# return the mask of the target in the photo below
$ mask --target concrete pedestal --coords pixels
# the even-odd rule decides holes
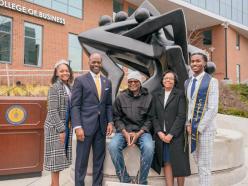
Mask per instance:
[[[246,173],[246,167],[244,167],[244,153],[243,138],[241,133],[235,131],[224,129],[218,129],[217,134],[214,145],[213,164],[213,185],[218,186],[225,186],[232,185],[237,183],[245,177]],[[130,176],[136,176],[137,172],[139,169],[140,153],[138,147],[133,147],[124,150],[125,162],[129,162],[126,166]],[[107,150],[104,166],[104,181],[105,185],[110,184],[106,181],[114,181],[119,182],[115,173],[115,169],[112,162],[109,154]],[[185,186],[195,186],[199,185],[198,183],[197,168],[192,156],[190,156],[190,159],[192,175],[186,178]],[[150,170],[149,176],[148,180],[150,185],[164,185],[165,180],[163,174],[159,175],[151,169]],[[91,185],[92,175],[92,154],[90,154],[86,179],[85,178],[86,185]],[[74,180],[75,156],[76,148],[76,141],[74,137],[73,142],[73,164],[71,170],[71,178],[73,182]],[[107,146],[111,139],[109,137],[107,140]]]
[[[105,186],[150,186],[148,185],[140,185],[136,184],[122,183],[118,182],[106,181],[105,184]]]

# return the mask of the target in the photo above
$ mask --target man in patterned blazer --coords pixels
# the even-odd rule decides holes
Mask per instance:
[[[85,186],[84,180],[86,175],[88,161],[91,145],[93,152],[93,179],[92,186],[101,186],[103,177],[103,164],[105,157],[105,151],[106,135],[111,135],[113,127],[112,124],[112,93],[111,82],[106,78],[100,75],[100,73],[102,66],[102,60],[101,55],[97,53],[90,54],[89,63],[90,72],[75,79],[74,85],[72,91],[72,124],[76,134],[77,138],[76,163],[75,168],[75,186]]]
[[[193,76],[186,80],[185,85],[186,95],[188,102],[188,120],[186,124],[187,130],[191,137],[191,151],[198,166],[199,177],[201,186],[211,186],[211,162],[213,151],[213,145],[216,132],[215,120],[214,119],[218,111],[218,102],[219,96],[218,81],[204,71],[205,67],[207,63],[207,56],[202,53],[195,53],[191,55],[191,62],[190,66],[193,73]]]

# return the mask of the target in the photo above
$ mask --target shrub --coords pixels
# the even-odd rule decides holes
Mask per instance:
[[[15,87],[0,86],[0,96],[23,96],[40,97],[45,97],[47,96],[49,87],[47,86],[41,86],[33,85],[27,84],[29,85],[13,86]]]
[[[246,111],[235,108],[227,108],[219,107],[219,111],[218,112],[222,114],[231,115],[243,117],[248,118],[248,112]]]
[[[236,85],[229,85],[231,89],[232,90],[233,90],[238,94],[240,95],[241,100],[247,104],[248,104],[248,86],[245,84],[240,84]]]
[[[248,118],[248,86],[244,84],[234,84],[232,85],[221,85],[220,88],[220,95],[219,110],[218,112],[223,114],[241,116],[239,117],[244,117]]]

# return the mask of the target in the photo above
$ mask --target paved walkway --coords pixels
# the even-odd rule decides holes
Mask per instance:
[[[46,171],[43,171],[43,173],[41,177],[29,178],[22,179],[10,180],[0,181],[0,186],[49,186],[50,184],[50,173]],[[66,170],[61,172],[61,178],[60,183],[61,181],[61,186],[73,186],[73,185],[70,181],[69,176],[70,178],[70,170],[68,169]],[[246,178],[239,183],[232,186],[247,186],[248,184],[248,173],[246,177]],[[245,148],[246,167],[248,167],[248,147]]]
[[[0,186],[49,186],[50,184],[50,172],[44,171],[42,172],[42,177],[27,178],[12,180],[10,180],[0,181]],[[60,183],[61,186],[73,186],[72,182],[71,184],[69,179],[70,173],[70,169],[66,169],[66,170],[61,172],[61,176]]]
[[[247,169],[247,174],[245,178],[239,183],[232,186],[248,186],[248,171]],[[246,145],[245,152],[245,164],[248,170],[248,148]]]

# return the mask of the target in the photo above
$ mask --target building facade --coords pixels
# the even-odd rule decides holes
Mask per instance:
[[[188,39],[189,43],[198,47],[206,51],[209,55],[209,60],[214,61],[217,67],[215,75],[219,80],[228,80],[233,83],[248,83],[248,71],[246,67],[248,64],[247,56],[248,48],[248,0],[175,0],[149,0],[162,14],[178,8],[184,9],[188,34]],[[142,0],[127,0],[137,6],[138,6],[144,1]]]
[[[208,0],[183,0],[190,4],[199,8],[199,12],[202,9],[209,13],[205,16],[209,16],[210,19],[216,17],[223,22],[212,26],[204,28],[202,28],[202,42],[196,46],[206,50],[210,55],[210,60],[214,61],[217,66],[217,70],[216,75],[218,79],[228,79],[232,81],[230,82],[237,83],[248,82],[248,71],[246,67],[248,64],[247,58],[248,46],[248,0],[218,0],[214,1]]]
[[[87,57],[79,43],[77,37],[79,33],[98,26],[98,20],[101,15],[108,15],[112,16],[114,12],[124,10],[130,15],[144,0],[38,0],[0,0],[0,69],[7,68],[17,70],[41,70],[52,69],[54,65],[58,60],[63,59],[69,60],[74,71],[88,70]],[[214,1],[210,0],[149,0],[161,13],[164,13],[181,7],[185,13],[189,43],[207,51],[210,59],[216,63],[217,69],[215,76],[219,79],[229,79],[232,83],[248,82],[248,70],[246,69],[248,48],[248,0],[218,0]]]
[[[111,15],[113,11],[112,0],[49,0],[45,1],[41,0],[0,0],[0,56],[1,68],[5,68],[7,63],[9,69],[36,70],[52,69],[56,62],[61,59],[66,59],[70,60],[73,70],[83,70],[84,66],[83,62],[87,60],[78,41],[78,34],[83,31],[98,26],[99,17],[104,14]]]

